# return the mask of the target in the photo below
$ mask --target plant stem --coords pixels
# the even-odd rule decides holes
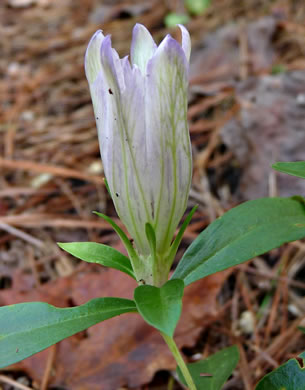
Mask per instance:
[[[180,369],[187,384],[189,390],[196,390],[196,387],[191,376],[189,371],[179,350],[173,338],[161,332],[160,332],[165,341],[173,355]]]

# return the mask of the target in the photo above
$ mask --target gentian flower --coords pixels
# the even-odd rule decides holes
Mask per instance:
[[[191,46],[189,32],[181,25],[182,45],[169,35],[157,46],[148,30],[142,25],[136,24],[133,30],[130,56],[120,59],[116,51],[112,48],[110,35],[105,37],[100,29],[93,35],[87,49],[85,59],[85,69],[90,88],[96,121],[104,171],[117,213],[133,239],[138,255],[143,261],[151,255],[151,248],[145,230],[147,224],[152,225],[155,235],[157,257],[162,258],[168,253],[176,228],[186,208],[191,181],[192,165],[191,149],[187,117],[187,94],[189,61]]]

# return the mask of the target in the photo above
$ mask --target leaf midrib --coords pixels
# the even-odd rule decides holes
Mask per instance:
[[[30,332],[35,331],[54,326],[60,325],[79,320],[82,318],[87,317],[89,320],[91,316],[92,317],[97,316],[101,314],[100,312],[96,313],[95,313],[87,315],[80,315],[75,318],[71,319],[67,319],[62,321],[59,321],[50,325],[45,325],[27,330],[18,332],[8,333],[3,336],[0,336],[0,340],[15,336],[16,335],[21,335],[26,334]],[[136,307],[132,306],[131,305],[130,309],[127,307],[121,310],[130,310],[127,312],[137,312],[137,311]],[[107,313],[117,311],[114,309],[112,309],[107,311]],[[62,309],[67,309],[65,308],[54,308],[59,310]],[[117,315],[125,314],[126,313],[121,313]],[[105,314],[105,312],[102,313]]]
[[[218,250],[214,251],[208,258],[199,264],[195,264],[194,268],[191,268],[191,270],[187,275],[183,277],[183,281],[184,280],[192,275],[196,272],[198,268],[202,266],[216,255],[220,254],[229,246],[230,246],[235,243],[241,239],[240,236],[239,236],[228,243]],[[259,230],[262,226],[265,228],[269,226],[269,225],[273,226],[278,220],[276,221],[273,221],[268,223],[261,226],[257,225],[257,227],[252,229],[242,236],[242,240],[243,239],[254,232],[255,230]],[[294,218],[294,217],[295,216],[293,216],[286,217],[287,219]],[[278,219],[282,221],[284,218],[282,218]],[[295,219],[293,219],[294,223],[296,223]],[[182,258],[181,261],[183,260]]]

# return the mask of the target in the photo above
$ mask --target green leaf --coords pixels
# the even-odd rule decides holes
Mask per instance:
[[[305,390],[305,371],[304,364],[305,362],[301,363],[295,358],[289,360],[285,363],[270,373],[264,376],[258,384],[254,390]]]
[[[173,13],[168,13],[165,17],[164,19],[164,23],[166,27],[170,28],[172,27],[176,27],[177,24],[186,24],[189,20],[190,19],[188,15],[184,14]]]
[[[125,247],[127,251],[133,265],[133,266],[138,267],[140,262],[140,261],[130,241],[127,236],[124,232],[111,218],[104,214],[94,211],[93,213],[107,221],[112,227],[115,231],[121,240]]]
[[[107,191],[111,199],[113,199],[110,189],[108,182],[106,178],[104,178],[104,183]]]
[[[154,229],[150,223],[146,223],[145,227],[145,231],[147,239],[149,243],[151,253],[154,259],[156,259],[156,248],[157,244],[156,241],[156,237]]]
[[[220,390],[235,368],[239,360],[239,351],[236,345],[223,349],[203,360],[195,363],[191,363],[187,365],[191,375],[198,390]],[[177,372],[180,380],[185,386],[186,383],[179,367],[177,367]]]
[[[182,239],[185,231],[191,220],[194,214],[198,207],[198,205],[195,205],[190,212],[184,221],[177,235],[170,248],[170,252],[168,258],[171,265],[174,259]]]
[[[272,66],[271,73],[272,75],[276,75],[281,74],[287,71],[286,65],[278,63],[280,64],[275,64]]]
[[[14,305],[5,306],[0,308],[0,369],[22,360],[72,335],[100,322],[127,312],[137,312],[136,307],[133,301],[127,299],[107,297],[109,298],[97,298],[90,301],[83,305],[71,308],[57,308],[46,303],[40,302],[23,303]]]
[[[211,0],[185,0],[185,6],[190,13],[195,15],[199,15],[205,12],[207,8],[211,5]]]
[[[305,327],[300,326],[300,327],[297,328],[304,333],[305,333]]]
[[[186,285],[209,275],[236,265],[262,254],[285,243],[305,237],[305,213],[304,198],[300,197],[292,198],[264,198],[246,202],[232,209],[209,225],[194,241],[189,247],[180,261],[172,277],[174,279],[183,279]]]
[[[184,290],[184,284],[182,280],[171,280],[166,283],[160,288],[148,285],[142,285],[137,287],[134,292],[134,298],[138,311],[146,322],[160,331],[171,337],[172,337],[181,314],[183,290]]]
[[[127,274],[135,279],[135,276],[129,259],[118,251],[113,248],[109,246],[93,242],[74,242],[70,243],[58,243],[58,246],[67,252],[76,257],[84,261],[91,263],[97,263],[101,265],[119,270]]]
[[[297,162],[278,162],[272,165],[272,169],[273,168],[278,171],[291,175],[303,178],[305,178],[305,161],[301,161]]]

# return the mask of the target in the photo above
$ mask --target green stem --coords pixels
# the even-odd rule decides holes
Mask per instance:
[[[161,332],[160,332],[165,341],[173,355],[180,369],[187,384],[189,390],[196,390],[196,387],[191,376],[189,371],[175,342],[174,339]]]

